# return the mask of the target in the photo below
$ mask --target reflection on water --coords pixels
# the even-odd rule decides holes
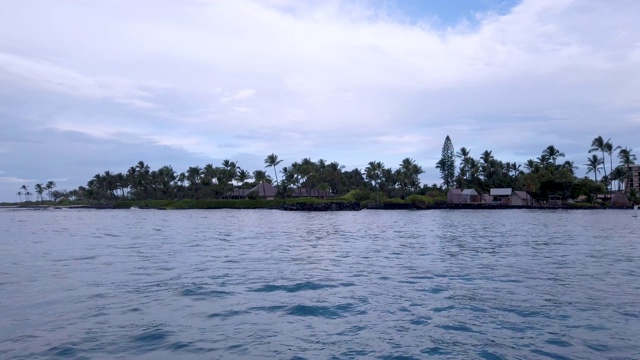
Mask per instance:
[[[0,209],[0,359],[64,358],[234,358],[339,359],[362,358],[409,359],[440,355],[451,358],[640,358],[640,222],[628,211],[546,211],[538,210],[450,211],[374,211],[323,213],[298,213],[263,210],[165,211],[118,211],[72,210],[37,211]]]

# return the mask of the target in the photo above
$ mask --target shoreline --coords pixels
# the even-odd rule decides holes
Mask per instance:
[[[149,200],[151,201],[133,201],[110,204],[67,204],[54,205],[50,204],[6,205],[0,205],[0,209],[15,209],[38,210],[61,209],[80,209],[115,210],[122,209],[187,210],[204,209],[208,210],[219,209],[238,209],[243,210],[258,209],[288,211],[311,211],[315,212],[330,211],[395,210],[524,210],[634,210],[633,206],[627,207],[609,207],[594,205],[582,204],[578,206],[572,205],[550,206],[537,205],[529,206],[480,204],[446,204],[417,207],[412,204],[393,203],[389,204],[373,204],[363,207],[358,202],[330,201],[317,202],[291,201],[286,202],[280,201],[269,205],[269,200],[259,203],[234,201],[226,203],[222,201],[211,201],[203,200],[188,204],[183,204],[178,201],[170,202]]]

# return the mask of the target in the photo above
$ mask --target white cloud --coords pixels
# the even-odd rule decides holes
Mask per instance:
[[[220,98],[219,101],[223,103],[233,100],[239,101],[248,99],[254,96],[256,92],[256,90],[252,89],[243,89],[245,90],[241,90],[230,96],[224,97],[225,98]]]
[[[0,177],[0,183],[25,183],[36,182],[36,180],[29,179],[25,179],[17,177],[12,176],[10,177]]]
[[[498,156],[536,157],[551,142],[569,155],[581,158],[593,136],[612,136],[618,145],[640,148],[636,133],[640,132],[638,97],[640,90],[640,3],[634,1],[524,0],[505,14],[479,14],[477,24],[437,29],[428,21],[409,23],[376,7],[377,2],[245,1],[136,2],[116,0],[105,3],[27,1],[5,5],[0,16],[0,113],[6,119],[25,113],[60,131],[76,131],[106,140],[151,143],[216,157],[249,154],[260,157],[272,151],[296,159],[312,155],[362,165],[376,157],[392,165],[407,155],[429,167],[439,155],[444,136],[451,135],[454,145],[471,147],[475,155],[488,148]],[[0,147],[11,153],[13,145],[1,141]],[[20,97],[2,101],[18,90]]]

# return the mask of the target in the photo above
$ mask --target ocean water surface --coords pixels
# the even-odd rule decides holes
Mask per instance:
[[[414,359],[431,358],[480,359],[640,359],[640,218],[632,218],[632,211],[495,210],[373,211],[312,213],[269,210],[34,210],[0,209],[0,359],[111,359],[118,358],[157,359]]]

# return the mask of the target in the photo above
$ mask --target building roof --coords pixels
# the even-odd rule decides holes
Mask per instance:
[[[453,188],[454,189],[450,189],[448,193],[455,195],[461,194],[463,193],[461,189]]]
[[[247,194],[250,192],[255,191],[257,192],[259,196],[264,197],[273,197],[277,194],[277,190],[274,186],[269,183],[265,182],[262,182],[257,185],[248,191]]]
[[[494,188],[490,189],[490,195],[493,196],[510,196],[512,193],[512,189],[510,188]]]
[[[473,189],[464,189],[462,192],[463,195],[478,195],[478,193]]]
[[[246,197],[250,193],[255,191],[261,197],[274,197],[277,193],[277,189],[272,185],[266,182],[262,182],[250,189],[236,189],[225,194],[225,196],[230,197]]]
[[[523,191],[515,191],[514,190],[513,195],[517,196],[522,199],[526,199],[530,198],[530,196],[527,192]]]

